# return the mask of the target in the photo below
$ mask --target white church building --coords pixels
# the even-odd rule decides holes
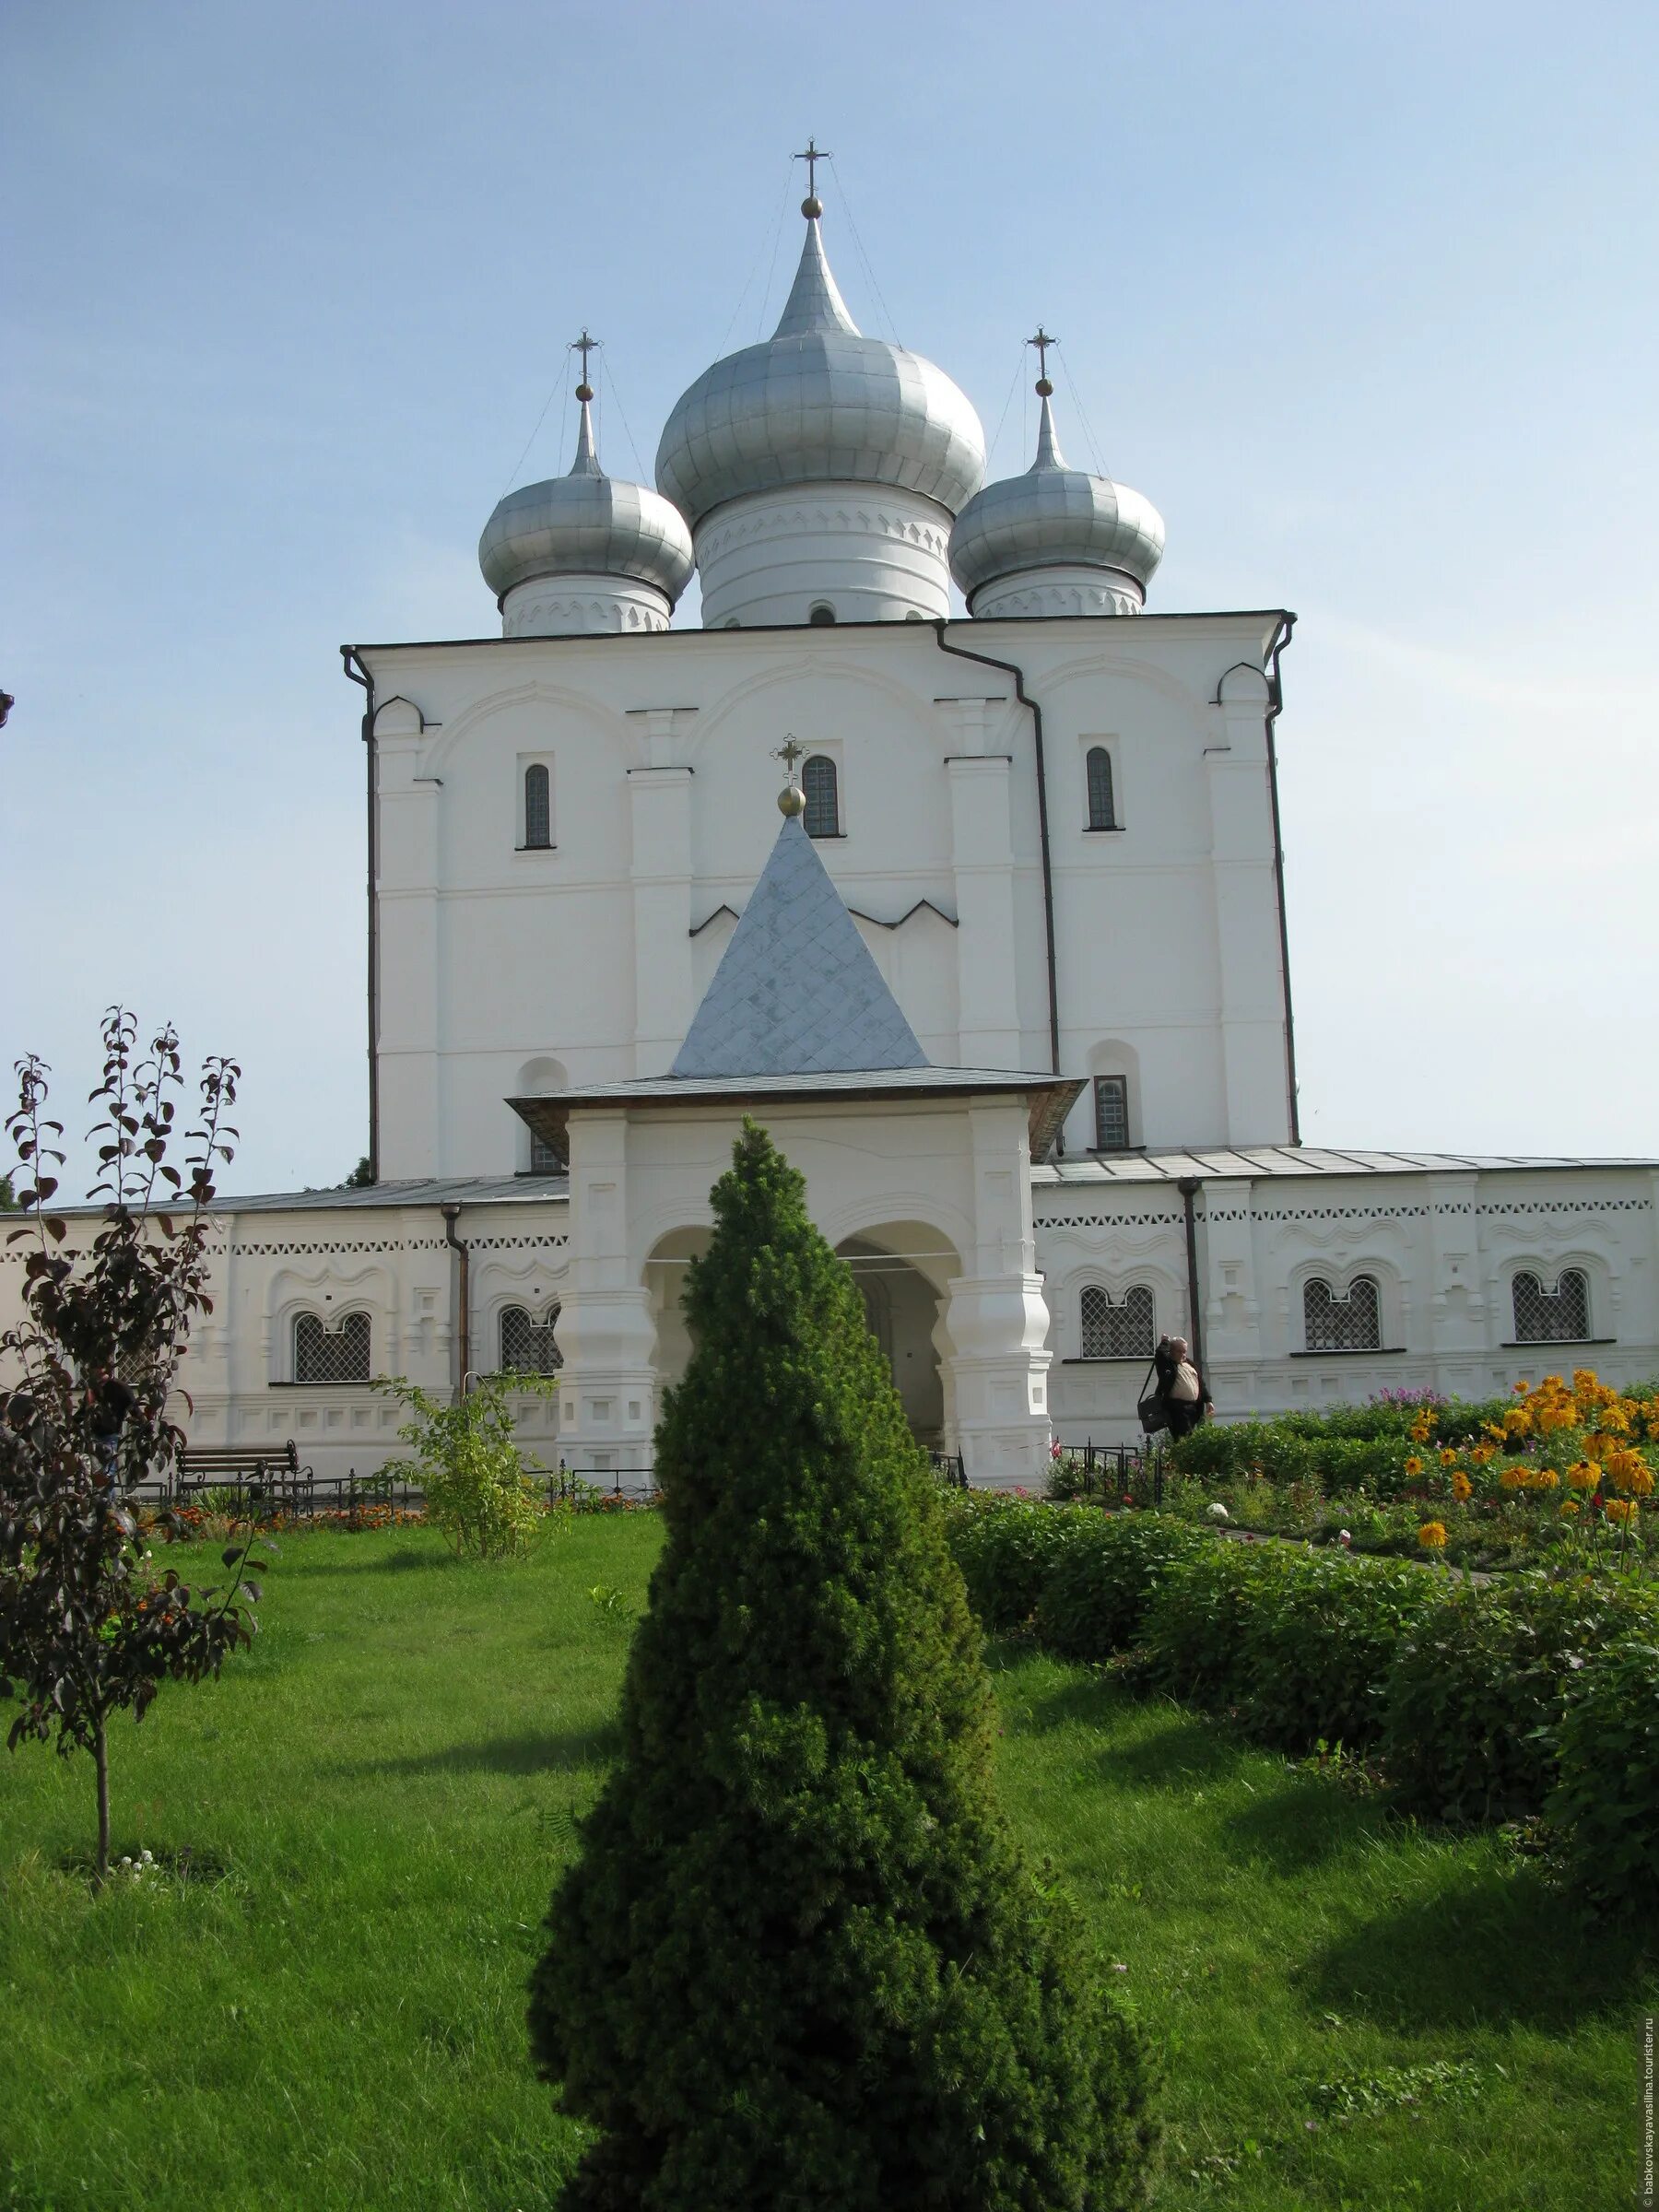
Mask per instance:
[[[398,1414],[371,1380],[399,1373],[442,1391],[499,1370],[559,1375],[557,1400],[525,1397],[522,1434],[544,1460],[646,1482],[662,1393],[688,1356],[677,1298],[741,1118],[756,1116],[805,1176],[814,1218],[853,1270],[916,1431],[986,1485],[1040,1483],[1053,1441],[1123,1441],[1158,1335],[1194,1340],[1222,1418],[1424,1387],[1470,1396],[1583,1364],[1620,1383],[1659,1371],[1659,1164],[1349,1152],[1300,1144],[1274,746],[1288,613],[1146,611],[1164,525],[1143,495],[1065,462],[1044,374],[1036,459],[1024,474],[985,485],[983,432],[969,398],[931,361],[857,331],[830,274],[811,195],[800,265],[776,333],[698,375],[662,432],[654,489],[609,477],[595,451],[586,381],[571,472],[509,494],[479,547],[500,635],[345,648],[362,697],[369,796],[371,1186],[221,1202],[214,1312],[187,1353],[194,1441],[265,1444],[291,1437],[318,1474],[368,1473],[392,1452]],[[695,570],[702,627],[671,622]]]

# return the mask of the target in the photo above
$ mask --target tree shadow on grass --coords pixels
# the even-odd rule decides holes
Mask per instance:
[[[1286,1774],[1281,1783],[1255,1796],[1223,1822],[1218,1840],[1227,1854],[1239,1865],[1262,1865],[1277,1875],[1303,1875],[1350,1851],[1370,1846],[1392,1817],[1383,1802],[1347,1795],[1328,1780]]]
[[[524,1776],[547,1772],[569,1772],[611,1762],[620,1748],[620,1728],[614,1722],[564,1732],[528,1732],[443,1746],[423,1752],[373,1761],[357,1762],[340,1771],[359,1776],[376,1774],[408,1777],[461,1773],[492,1773]]]
[[[1575,1916],[1574,1904],[1530,1865],[1514,1870],[1493,1865],[1362,1923],[1327,1945],[1297,1976],[1315,2003],[1339,2011],[1358,2007],[1372,2018],[1412,2031],[1512,2021],[1559,2032],[1589,2015],[1633,2008],[1640,1985],[1652,1983],[1654,1962],[1652,1947],[1612,1927],[1586,1927]]]
[[[379,1559],[370,1556],[354,1559],[320,1561],[304,1560],[304,1572],[307,1580],[327,1577],[361,1577],[441,1570],[461,1565],[447,1549],[427,1551],[406,1548]]]

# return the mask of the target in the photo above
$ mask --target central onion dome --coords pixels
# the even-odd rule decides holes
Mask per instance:
[[[802,204],[808,228],[793,288],[772,337],[716,361],[683,394],[667,421],[656,456],[656,483],[693,524],[706,626],[904,618],[947,612],[949,523],[983,480],[984,440],[977,415],[964,394],[942,371],[915,353],[860,334],[840,294],[822,249],[819,200],[811,195]]]
[[[584,382],[577,387],[581,414],[575,459],[568,475],[514,489],[499,502],[479,541],[479,561],[486,582],[498,596],[506,637],[663,630],[693,571],[692,547],[683,518],[672,504],[650,488],[606,476],[598,462],[590,411],[593,391]]]
[[[1163,555],[1165,537],[1163,519],[1145,496],[1111,479],[1070,467],[1059,448],[1051,405],[1052,386],[1045,375],[1037,383],[1041,411],[1036,460],[1025,474],[988,484],[959,514],[950,540],[950,567],[973,617],[1138,613],[1144,607],[1147,587]]]

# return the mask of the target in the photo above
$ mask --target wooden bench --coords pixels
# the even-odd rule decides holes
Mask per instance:
[[[290,1439],[277,1445],[185,1446],[182,1451],[173,1490],[180,1500],[213,1489],[231,1489],[249,1502],[299,1508],[309,1496],[315,1481],[311,1469],[300,1467],[295,1441]]]

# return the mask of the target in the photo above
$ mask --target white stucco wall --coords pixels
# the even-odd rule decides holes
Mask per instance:
[[[924,1047],[935,1064],[1049,1068],[1050,1037],[1033,724],[1007,673],[943,653],[930,623],[365,647],[379,701],[381,1171],[385,1177],[502,1172],[515,1164],[519,1135],[503,1102],[531,1059],[555,1053],[574,1084],[664,1072],[728,935],[776,833],[774,750],[788,735],[837,760],[844,834],[819,850]],[[1130,1073],[1133,1139],[1154,1145],[1282,1142],[1288,1133],[1279,937],[1260,670],[1277,617],[1254,615],[953,623],[948,643],[1017,663],[1043,713],[1063,1071]],[[533,760],[551,771],[554,850],[520,852],[522,771]],[[1094,742],[1111,752],[1120,830],[1088,830],[1083,759]],[[1093,1135],[1087,1096],[1065,1131],[1068,1151],[1086,1148]]]

